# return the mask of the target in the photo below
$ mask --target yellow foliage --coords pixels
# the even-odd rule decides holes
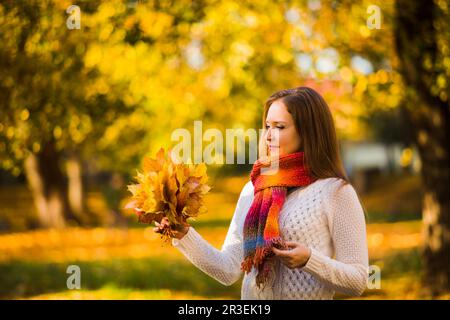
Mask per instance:
[[[158,38],[172,26],[173,17],[167,14],[160,12],[154,12],[144,9],[138,12],[141,19],[140,22],[140,27],[143,32],[155,38]]]
[[[144,160],[142,173],[138,171],[136,178],[138,183],[129,185],[128,189],[132,194],[131,201],[128,203],[127,208],[132,208],[137,210],[140,222],[149,223],[160,222],[164,216],[169,220],[172,229],[167,230],[163,235],[170,236],[173,229],[185,223],[188,218],[193,218],[206,211],[203,200],[203,196],[209,192],[210,188],[207,184],[208,178],[206,171],[206,165],[202,163],[196,166],[192,164],[175,163],[171,157],[166,157],[162,147],[156,155],[156,160],[145,156]]]

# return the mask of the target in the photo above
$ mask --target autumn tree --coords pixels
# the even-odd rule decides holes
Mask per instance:
[[[81,224],[91,223],[94,215],[86,214],[82,178],[82,160],[88,160],[99,168],[124,172],[132,171],[152,145],[163,141],[160,136],[168,129],[164,122],[172,121],[169,108],[176,109],[178,99],[174,92],[185,89],[186,83],[172,81],[184,52],[180,47],[191,40],[186,36],[190,25],[202,17],[202,2],[181,1],[176,3],[154,1],[143,4],[139,1],[117,1],[81,1],[77,9],[80,20],[80,28],[69,29],[67,21],[73,19],[70,1],[7,1],[0,4],[1,33],[0,66],[2,70],[0,75],[1,99],[0,152],[2,167],[16,175],[24,173],[29,184],[41,224],[46,227],[61,227],[71,221]],[[159,127],[152,127],[150,123],[158,123]],[[183,112],[176,119],[183,119]]]
[[[422,162],[422,178],[425,191],[423,204],[424,242],[425,279],[434,296],[450,292],[450,142],[450,83],[450,1],[413,1],[397,0],[395,7],[396,13],[394,27],[396,49],[400,63],[399,67],[405,86],[405,103],[407,107],[407,115],[414,131],[414,139],[419,151]]]
[[[449,80],[450,70],[450,1],[363,1],[359,2],[347,1],[322,1],[320,9],[317,13],[317,23],[313,25],[316,31],[324,36],[328,44],[338,49],[341,60],[341,71],[351,64],[356,56],[370,62],[369,72],[351,72],[352,94],[354,100],[360,102],[360,113],[371,119],[370,115],[393,113],[398,108],[397,115],[403,117],[402,126],[406,125],[418,150],[422,165],[421,170],[423,184],[425,191],[423,203],[423,225],[425,232],[423,256],[425,263],[425,281],[434,296],[450,291],[450,273],[448,267],[450,263],[450,207],[449,200],[450,150],[449,146],[450,130]],[[382,126],[389,128],[396,120],[391,118],[390,123]],[[326,21],[332,21],[326,28],[322,27]]]
[[[2,166],[16,174],[24,172],[31,189],[41,225],[47,227],[63,227],[69,221],[80,223],[90,223],[93,218],[86,214],[83,193],[81,155],[84,146],[103,130],[117,115],[127,112],[118,96],[121,88],[118,84],[113,85],[99,78],[97,68],[86,66],[84,62],[85,55],[91,43],[97,39],[96,24],[101,23],[102,16],[83,20],[85,31],[68,29],[66,22],[68,15],[65,10],[71,5],[68,1],[5,1],[0,6],[1,31],[0,64],[0,88],[1,120],[0,129]],[[85,7],[85,12],[96,12],[99,2],[90,2]]]

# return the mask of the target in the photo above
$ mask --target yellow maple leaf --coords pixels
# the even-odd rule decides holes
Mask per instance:
[[[155,160],[149,157],[144,157],[143,162],[143,172],[137,171],[136,179],[138,183],[129,185],[128,188],[132,196],[126,208],[138,209],[139,222],[147,223],[160,222],[163,217],[167,217],[172,227],[174,228],[181,224],[185,223],[189,218],[193,218],[207,211],[202,198],[212,189],[208,184],[207,168],[204,163],[197,165],[190,164],[176,163],[169,157],[166,157],[163,147],[156,154]],[[169,236],[173,230],[169,228],[164,235]]]

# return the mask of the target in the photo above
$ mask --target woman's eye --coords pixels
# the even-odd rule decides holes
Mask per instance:
[[[283,129],[285,127],[281,126],[277,126],[278,129]]]

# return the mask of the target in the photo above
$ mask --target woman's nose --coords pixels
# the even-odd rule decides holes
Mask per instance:
[[[267,130],[266,141],[268,142],[279,143],[279,132],[277,128],[275,128],[273,129],[274,131],[272,133],[272,127]]]
[[[271,129],[269,128],[270,129],[266,129],[266,141],[270,142],[271,138]]]

